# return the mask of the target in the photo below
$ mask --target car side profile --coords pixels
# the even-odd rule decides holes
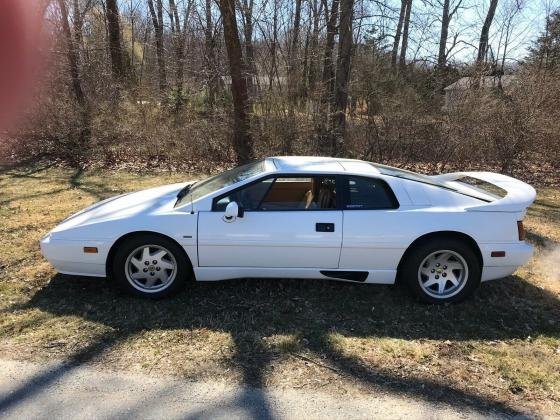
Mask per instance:
[[[137,295],[158,298],[177,292],[190,280],[209,281],[239,278],[320,278],[362,283],[389,284],[402,281],[418,299],[430,303],[458,302],[471,295],[481,282],[508,276],[531,258],[533,248],[525,242],[522,220],[537,194],[531,186],[508,176],[486,172],[465,172],[428,176],[365,161],[318,157],[271,157],[244,165],[195,183],[174,184],[113,197],[95,204],[69,217],[42,238],[40,244],[44,256],[60,273],[110,278],[126,291]]]

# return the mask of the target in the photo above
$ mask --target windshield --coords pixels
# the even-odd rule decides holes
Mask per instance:
[[[186,194],[179,198],[175,206],[176,207],[183,205],[187,202],[196,200],[206,195],[223,188],[232,185],[259,174],[265,172],[265,160],[261,160],[240,166],[195,183],[191,185]]]

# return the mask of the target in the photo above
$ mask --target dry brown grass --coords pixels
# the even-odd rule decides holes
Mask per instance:
[[[509,279],[484,284],[474,298],[460,305],[434,307],[417,304],[398,288],[331,282],[292,280],[246,280],[197,285],[174,299],[153,302],[117,295],[104,280],[57,275],[40,255],[37,240],[64,217],[90,203],[122,191],[135,190],[188,178],[186,174],[137,174],[129,172],[90,171],[83,173],[57,168],[4,171],[0,177],[0,274],[0,353],[3,357],[37,360],[56,358],[101,365],[107,369],[122,369],[246,383],[261,386],[320,388],[336,393],[394,392],[449,404],[479,409],[495,408],[516,413],[527,409],[542,413],[557,413],[560,409],[560,287],[555,264],[560,237],[560,192],[556,189],[540,189],[538,200],[529,212],[526,222],[530,240],[539,247],[533,261]]]

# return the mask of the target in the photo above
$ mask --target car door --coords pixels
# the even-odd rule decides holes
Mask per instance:
[[[402,230],[402,212],[398,212],[399,204],[391,188],[384,180],[370,177],[349,175],[341,177],[340,189],[344,197],[342,205],[344,221],[343,241],[339,269],[346,269],[375,271],[374,278],[375,282],[392,281],[396,267],[402,254],[403,239],[401,234]]]
[[[342,244],[342,213],[338,204],[339,200],[336,194],[336,177],[331,175],[294,175],[290,176],[270,176],[215,198],[213,202],[212,211],[200,212],[198,224],[198,249],[199,267],[258,267],[281,268],[337,268]],[[229,220],[223,216],[227,205],[235,201],[243,210],[242,217],[235,217]]]

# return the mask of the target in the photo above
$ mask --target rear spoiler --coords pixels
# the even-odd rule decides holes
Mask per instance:
[[[536,192],[534,188],[526,183],[511,177],[497,173],[487,172],[457,172],[433,176],[432,178],[438,181],[445,182],[450,182],[457,181],[464,177],[468,177],[487,182],[505,190],[506,194],[503,198],[498,198],[491,202],[466,208],[467,211],[510,212],[523,212],[533,203],[536,197]],[[471,188],[476,188],[475,186],[466,185]]]

